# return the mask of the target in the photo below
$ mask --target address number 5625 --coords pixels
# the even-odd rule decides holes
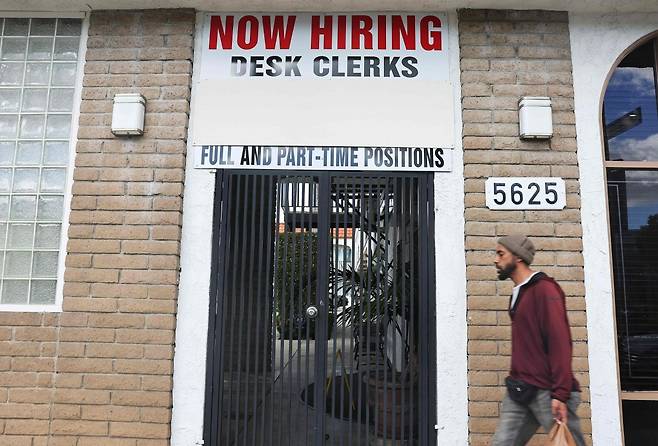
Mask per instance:
[[[566,204],[565,182],[562,178],[540,177],[494,177],[487,179],[485,184],[486,194],[486,204],[489,209],[506,210],[522,210],[526,209],[541,210],[548,210],[563,209]]]

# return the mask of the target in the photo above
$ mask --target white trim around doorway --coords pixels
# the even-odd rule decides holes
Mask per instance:
[[[189,157],[186,163],[181,250],[181,267],[178,302],[173,384],[173,401],[171,431],[171,446],[190,446],[203,444],[203,430],[209,299],[215,176],[215,171],[195,169],[193,160]],[[195,44],[191,101],[191,110],[193,110],[201,56],[203,13],[196,13]],[[188,154],[192,152],[192,135],[194,131],[193,111],[190,115],[188,139]]]
[[[454,114],[455,144],[453,159],[453,171],[435,174],[435,225],[437,300],[436,316],[437,328],[437,420],[432,420],[436,425],[439,446],[466,445],[468,441],[466,282],[465,273],[463,164],[461,146],[461,86],[460,82],[457,13],[451,10],[449,16],[449,42]],[[190,446],[203,444],[203,432],[207,339],[215,176],[214,172],[195,168],[193,160],[188,157],[186,169],[181,250],[181,269],[179,290],[174,365],[171,446]],[[190,121],[188,139],[188,153],[193,154],[194,111],[201,60],[202,31],[204,13],[197,13]]]

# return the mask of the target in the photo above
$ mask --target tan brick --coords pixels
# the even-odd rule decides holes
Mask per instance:
[[[111,62],[109,65],[109,73],[130,73],[139,74],[146,73],[157,74],[163,72],[163,63],[159,61],[132,61],[128,62]]]
[[[180,169],[160,169],[155,172],[155,181],[167,181],[172,182],[179,181],[183,181],[184,176],[184,172]]]
[[[75,373],[57,373],[55,380],[55,385],[60,388],[78,388],[82,386],[83,375]]]
[[[80,406],[71,404],[53,404],[53,413],[52,411],[53,418],[59,419],[63,419],[74,420],[79,419],[81,411]]]
[[[52,327],[17,327],[14,331],[14,339],[17,341],[51,341],[56,340],[57,336],[57,332],[56,328]]]
[[[144,359],[173,359],[173,347],[168,345],[148,345],[144,347]],[[574,313],[574,318],[579,318],[574,320],[574,324],[575,323],[580,320],[581,313]]]
[[[500,326],[470,326],[468,330],[469,334],[469,339],[496,340],[504,340],[509,339],[511,334],[509,328]]]
[[[7,419],[5,425],[4,434],[9,435],[19,434],[22,435],[44,435],[48,433],[49,428],[49,424],[48,420],[25,420]]]
[[[85,388],[92,389],[119,390],[139,390],[141,385],[141,381],[139,376],[119,375],[102,375],[94,374],[92,375],[88,375],[84,377],[84,384]]]
[[[68,297],[64,300],[63,307],[64,311],[105,312],[116,312],[117,304],[115,299],[91,298],[86,297],[82,298],[72,297]]]
[[[172,377],[168,376],[142,376],[142,390],[147,391],[153,390],[160,391],[171,391],[173,384]]]
[[[156,240],[180,240],[181,236],[181,228],[177,225],[172,225],[166,226],[162,225],[160,226],[155,226],[151,228],[151,237]]]
[[[107,422],[101,421],[68,420],[58,420],[56,419],[52,421],[51,428],[53,434],[60,435],[108,435],[109,431],[109,427]]]
[[[181,213],[176,211],[166,211],[140,212],[134,211],[126,214],[125,219],[126,224],[142,224],[146,225],[169,224],[181,224]]]
[[[139,420],[139,408],[114,405],[101,405],[97,406],[82,406],[82,418],[88,420],[126,421],[135,422]]]
[[[66,256],[66,266],[77,268],[83,268],[92,266],[91,261],[91,255],[87,254],[70,254]]]
[[[38,313],[27,313],[5,312],[0,312],[0,325],[9,326],[37,326],[41,325],[42,315]]]
[[[468,389],[469,400],[474,401],[495,401],[493,402],[501,401],[505,391],[505,389],[501,387],[479,387],[473,386]]]
[[[42,404],[49,403],[52,398],[53,391],[49,389],[21,389],[18,388],[14,389],[9,389],[8,394],[8,401],[15,403],[29,403]]]
[[[103,446],[137,446],[137,440],[133,439],[106,438],[105,438],[103,438]],[[77,443],[77,446],[98,446],[98,439],[95,437],[80,437]]]
[[[120,241],[114,240],[69,240],[68,247],[69,252],[86,253],[119,253],[121,248],[120,245]]]
[[[142,360],[138,359],[116,359],[114,366],[115,371],[119,373],[137,373],[146,375],[151,374],[168,374],[172,372],[173,368],[173,363],[169,360],[164,360],[146,359]]]
[[[119,302],[119,310],[124,313],[142,313],[146,314],[161,313],[168,313],[175,314],[176,310],[176,302],[170,300],[134,299],[136,300],[124,299]]]
[[[147,106],[147,110],[154,113],[163,113],[176,112],[189,113],[190,110],[188,101],[183,99],[171,100],[165,100],[156,99],[149,101]]]
[[[128,254],[132,253],[137,254],[179,254],[179,241],[134,241],[130,240],[122,242],[122,248],[123,252]]]
[[[105,313],[101,314],[89,314],[89,327],[110,328],[139,328],[144,326],[144,316],[136,314]]]
[[[168,424],[146,423],[132,423],[112,422],[110,431],[111,435],[118,437],[131,437],[154,438],[160,438],[165,439],[169,437],[170,433]]]
[[[40,347],[39,343],[35,342],[2,342],[0,345],[0,355],[5,356],[40,356]]]
[[[87,325],[87,314],[69,313],[63,313],[60,317],[60,325],[66,327],[83,327]]]
[[[99,390],[79,389],[72,391],[69,389],[56,389],[54,393],[54,401],[58,403],[71,404],[107,404],[110,400],[110,392],[105,390]]]
[[[163,330],[154,328],[150,328],[146,330],[137,330],[125,329],[117,332],[117,342],[131,342],[143,344],[171,344],[174,338],[172,330]]]
[[[170,61],[164,62],[164,73],[183,73],[190,74],[192,69],[191,61],[187,60],[181,61]]]
[[[92,373],[109,373],[113,371],[113,364],[111,359],[100,359],[78,358],[59,358],[57,362],[58,371],[67,372]]]
[[[176,298],[177,294],[177,287],[173,285],[148,285],[148,297],[154,299],[172,299]]]
[[[12,367],[12,372],[4,372],[0,373],[0,385],[7,387],[35,387],[37,379],[37,375],[34,370],[30,373],[25,373],[21,371],[14,371]],[[24,357],[19,359],[25,359]]]
[[[133,168],[127,169],[123,168],[119,169],[113,169],[104,169],[99,175],[99,179],[103,181],[127,181],[131,182],[136,181],[152,181],[154,177],[154,171],[150,168]]]
[[[100,224],[119,224],[123,222],[123,214],[114,212],[102,211],[77,211],[71,213],[70,221],[75,223]]]
[[[157,408],[150,407],[141,409],[140,420],[143,422],[157,423],[168,424],[171,418],[171,410],[167,408]]]
[[[148,257],[148,268],[153,270],[160,269],[178,270],[180,266],[180,261],[178,256],[168,255],[155,255]]]
[[[65,280],[73,282],[117,282],[119,278],[119,270],[115,269],[105,269],[83,268],[67,268],[65,272]]]
[[[95,268],[118,268],[122,269],[127,268],[131,269],[140,268],[147,268],[149,264],[149,257],[141,255],[111,254],[94,254],[91,262]]]
[[[86,347],[85,356],[91,358],[141,358],[143,355],[143,348],[138,345],[116,344],[109,344],[97,343],[95,344],[90,344]]]
[[[29,358],[13,358],[11,367],[13,371],[20,372],[54,372],[55,359],[51,358],[37,358],[31,357]]]
[[[178,284],[178,271],[160,270],[123,270],[121,272],[120,283],[127,283],[152,284]]]
[[[98,209],[121,211],[128,210],[137,210],[150,209],[152,205],[152,199],[148,197],[122,196],[120,197],[99,197],[97,200]]]
[[[93,227],[89,225],[70,225],[68,231],[68,235],[70,239],[84,239],[91,238],[93,231]],[[81,198],[77,197],[74,199],[78,200]]]
[[[149,235],[148,228],[139,226],[119,226],[115,225],[109,226],[103,226],[99,225],[94,228],[94,236],[103,239],[120,239],[124,240],[129,239],[148,239]]]
[[[148,295],[148,290],[145,286],[126,284],[99,284],[101,283],[91,285],[91,292],[93,296],[113,298],[146,298]]]

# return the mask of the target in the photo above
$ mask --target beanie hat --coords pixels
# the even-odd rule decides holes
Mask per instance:
[[[498,243],[508,249],[512,253],[523,260],[528,265],[532,264],[535,252],[535,248],[532,242],[525,236],[513,234],[499,238]]]

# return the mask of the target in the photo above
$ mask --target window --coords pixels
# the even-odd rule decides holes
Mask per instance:
[[[0,276],[0,304],[37,305],[55,305],[64,203],[68,172],[73,104],[82,24],[80,19],[48,18],[0,18]]]
[[[658,415],[658,295],[655,290],[658,282],[658,77],[658,39],[654,38],[645,42],[626,56],[614,70],[604,97],[603,119],[610,226],[612,249],[619,367],[623,404],[625,446],[638,446],[648,444],[647,439],[657,437],[658,429],[654,421]]]
[[[658,161],[658,111],[656,97],[656,52],[655,39],[649,41],[635,50],[626,57],[614,71],[607,88],[604,100],[604,127],[606,138],[606,159],[610,161]]]

